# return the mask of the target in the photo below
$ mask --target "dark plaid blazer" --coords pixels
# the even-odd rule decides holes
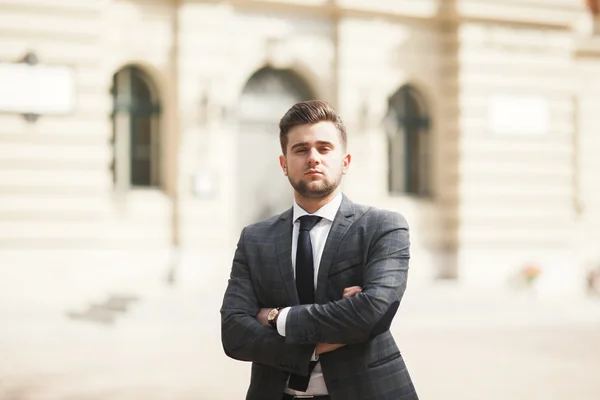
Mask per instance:
[[[314,305],[300,305],[295,285],[291,256],[293,214],[291,209],[280,215],[244,228],[236,249],[230,278],[221,309],[221,322],[222,343],[226,354],[234,359],[253,362],[247,400],[280,400],[290,373],[308,376],[309,363],[316,343],[343,343],[347,346],[320,356],[321,366],[330,397],[334,400],[414,400],[418,398],[402,356],[389,329],[406,287],[409,256],[409,237],[407,221],[400,214],[356,204],[344,196],[325,245],[320,265]],[[276,330],[262,325],[255,318],[260,308],[280,307],[291,306],[286,322],[286,337],[281,337]],[[362,292],[350,298],[342,299],[343,289],[350,286],[362,286]]]

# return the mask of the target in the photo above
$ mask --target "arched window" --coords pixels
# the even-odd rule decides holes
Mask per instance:
[[[273,215],[286,209],[291,205],[292,198],[290,186],[279,166],[278,157],[281,153],[279,142],[279,121],[288,109],[297,102],[312,99],[313,95],[307,84],[293,71],[267,67],[259,70],[250,77],[242,92],[239,107],[239,133],[236,141],[238,169],[237,171],[238,183],[237,187],[244,199],[239,202],[238,212],[240,224],[255,222]]]
[[[114,156],[112,168],[114,185],[122,189],[133,187],[155,187],[160,185],[159,166],[159,143],[160,139],[159,130],[160,107],[156,89],[147,74],[137,67],[130,66],[120,70],[114,75],[112,91],[113,99],[113,138]]]
[[[305,82],[296,74],[290,70],[272,69],[274,68],[266,67],[259,70],[252,75],[247,82],[243,90],[240,107],[240,115],[245,121],[257,123],[263,122],[263,128],[274,123],[278,124],[279,120],[290,107],[297,102],[312,99],[313,95]]]
[[[430,122],[425,101],[419,91],[410,85],[404,85],[388,101],[388,113],[386,118],[388,135],[389,173],[388,180],[390,193],[405,193],[424,196],[431,194],[430,179],[431,172],[430,159],[431,135],[429,131]]]

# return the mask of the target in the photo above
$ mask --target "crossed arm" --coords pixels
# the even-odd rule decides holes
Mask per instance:
[[[363,289],[355,295],[324,304],[299,305],[291,307],[287,315],[286,324],[286,344],[329,343],[351,344],[364,342],[388,330],[395,315],[406,288],[409,257],[409,241],[408,226],[405,219],[399,214],[389,213],[379,226],[372,239],[363,276]]]
[[[319,355],[336,350],[337,349],[344,346],[344,344],[316,343],[314,355]],[[262,308],[259,312],[256,317],[259,322],[263,325],[269,328],[268,317],[268,313],[273,309],[269,308]],[[342,298],[346,298],[354,296],[356,294],[361,292],[362,288],[358,286],[352,286],[344,289]]]
[[[221,311],[222,321],[222,344],[227,355],[238,360],[258,362],[288,372],[308,376],[308,365],[316,346],[316,352],[335,349],[341,345],[366,341],[388,329],[395,314],[406,286],[409,252],[408,228],[405,219],[397,214],[389,214],[379,227],[373,237],[363,278],[364,286],[361,291],[340,300],[321,305],[315,304],[290,307],[286,322],[286,338],[280,336],[277,331],[262,324],[257,318],[261,311],[250,277],[243,242],[243,231],[234,258],[231,275]],[[340,345],[324,346],[325,343]]]
[[[238,360],[257,362],[287,372],[307,376],[309,372],[309,363],[315,348],[315,344],[306,344],[302,345],[285,343],[285,339],[272,328],[262,325],[256,317],[260,310],[259,303],[252,284],[244,248],[244,232],[243,230],[234,257],[231,274],[221,310],[221,330],[222,342],[225,353],[230,357]]]

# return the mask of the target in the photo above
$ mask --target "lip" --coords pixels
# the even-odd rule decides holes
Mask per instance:
[[[310,170],[305,173],[305,175],[322,175],[322,173],[320,171],[316,170]]]

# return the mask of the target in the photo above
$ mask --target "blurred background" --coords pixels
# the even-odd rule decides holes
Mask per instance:
[[[278,165],[278,120],[295,101],[317,98],[332,102],[346,123],[353,162],[342,189],[352,200],[403,213],[411,225],[412,255],[408,289],[392,328],[422,399],[600,399],[600,81],[600,1],[586,0],[0,0],[0,400],[243,399],[249,380],[249,365],[226,358],[221,348],[219,310],[239,232],[244,225],[290,208],[292,195]]]

